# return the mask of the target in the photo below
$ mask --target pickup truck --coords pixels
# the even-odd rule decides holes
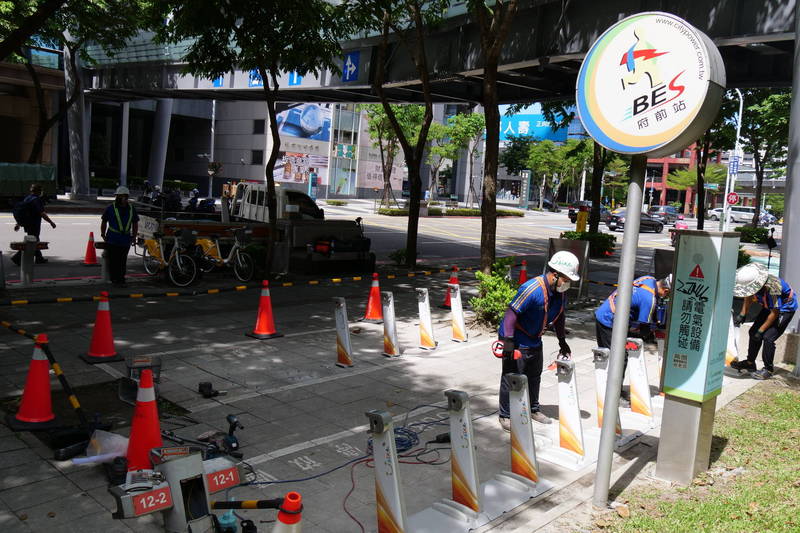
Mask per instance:
[[[276,187],[278,216],[271,270],[276,273],[297,272],[311,273],[326,270],[353,270],[373,272],[376,257],[370,251],[370,240],[364,236],[360,218],[353,220],[326,220],[322,209],[307,195],[299,191]],[[199,235],[219,235],[223,244],[232,242],[232,230],[245,227],[251,230],[254,243],[264,243],[270,236],[266,198],[267,185],[262,183],[241,182],[233,188],[229,198],[223,198],[223,213],[208,214],[202,218],[183,218],[180,213],[171,213],[174,217],[160,218],[157,210],[141,210],[140,232],[145,236],[157,232],[171,236],[177,229],[189,229]]]

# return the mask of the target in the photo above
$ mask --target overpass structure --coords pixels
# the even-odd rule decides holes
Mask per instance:
[[[577,74],[583,57],[591,45],[605,29],[621,18],[643,11],[668,11],[683,18],[708,35],[720,49],[725,63],[728,87],[776,87],[791,86],[795,0],[648,0],[522,0],[502,53],[497,88],[500,103],[543,101],[573,97]],[[109,58],[96,48],[87,49],[97,62],[84,70],[89,77],[86,94],[93,99],[125,101],[139,99],[178,98],[227,100],[263,100],[262,81],[255,73],[234,70],[215,81],[184,74],[182,58],[190,42],[167,45],[154,43],[150,34],[143,34],[131,41],[128,48]],[[427,39],[434,102],[477,103],[482,100],[482,62],[479,27],[469,16],[464,0],[452,1],[446,20]],[[375,73],[377,38],[368,36],[343,43],[344,55],[338,59],[342,72],[300,77],[293,73],[283,73],[279,80],[281,100],[297,102],[373,102],[378,100],[372,86]],[[396,102],[422,102],[422,89],[412,62],[399,44],[393,43],[388,54],[386,93]]]

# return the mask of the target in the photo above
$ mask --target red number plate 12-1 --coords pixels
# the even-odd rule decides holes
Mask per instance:
[[[172,506],[172,502],[171,493],[169,487],[164,487],[139,494],[133,497],[134,514],[137,516],[161,510],[166,509]]]
[[[227,469],[221,470],[211,473],[206,473],[206,480],[209,493],[214,493],[240,484],[240,479],[237,467],[234,466]]]

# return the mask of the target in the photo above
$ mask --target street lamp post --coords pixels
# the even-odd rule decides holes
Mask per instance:
[[[739,88],[735,89],[739,99],[739,113],[737,119],[736,137],[733,156],[729,157],[728,168],[726,179],[725,193],[723,199],[723,211],[719,226],[720,231],[727,231],[730,206],[727,199],[729,193],[734,191],[735,185],[735,181],[738,171],[740,143],[740,135],[743,112],[743,97]]]

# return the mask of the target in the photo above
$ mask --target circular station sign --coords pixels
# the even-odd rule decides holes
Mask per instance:
[[[733,205],[738,203],[740,199],[738,194],[735,192],[730,192],[727,196],[727,202],[729,205]]]
[[[623,154],[646,154],[652,157],[667,155],[683,149],[702,135],[716,117],[725,87],[725,70],[719,51],[707,36],[677,16],[660,12],[645,12],[623,19],[604,32],[587,53],[579,72],[576,90],[576,102],[580,119],[592,138],[608,149]]]

